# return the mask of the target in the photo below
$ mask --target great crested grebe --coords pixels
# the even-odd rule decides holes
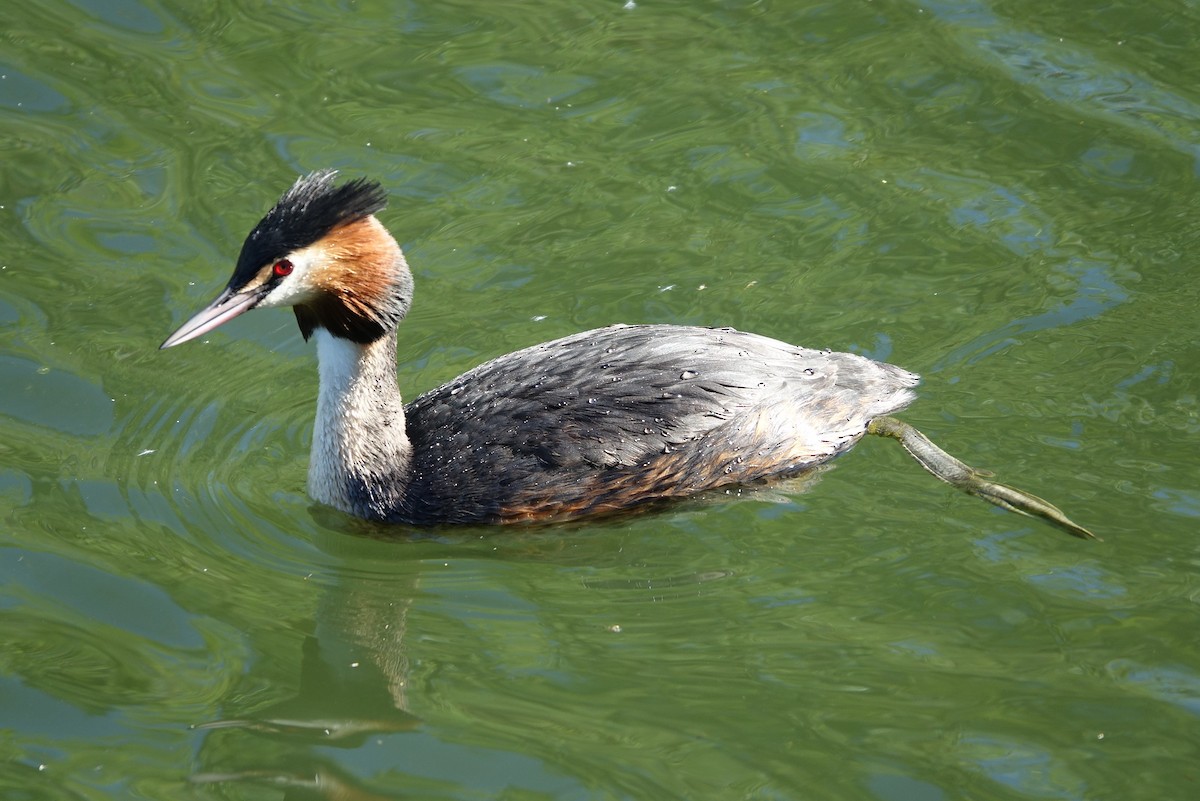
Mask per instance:
[[[945,453],[914,428],[887,415],[912,403],[918,376],[895,366],[847,353],[807,349],[737,330],[665,325],[617,325],[580,333],[498,357],[404,404],[396,382],[397,328],[410,306],[414,280],[396,241],[374,216],[388,201],[381,184],[363,179],[335,184],[336,171],[326,170],[300,177],[248,235],[226,290],[161,344],[164,349],[198,337],[251,309],[292,306],[303,337],[316,339],[320,382],[307,488],[314,499],[367,520],[413,524],[558,521],[625,510],[653,500],[687,497],[714,488],[794,475],[839,455],[868,433],[896,438],[932,475],[994,504],[1044,520],[1078,537],[1094,537],[1045,500],[1000,484]]]

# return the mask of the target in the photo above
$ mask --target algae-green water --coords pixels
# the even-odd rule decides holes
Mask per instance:
[[[1095,3],[716,0],[219,2],[48,0],[0,7],[0,795],[7,799],[376,799],[877,801],[1191,799],[1200,789],[1200,334],[1200,7],[1188,0]],[[160,353],[158,343],[225,285],[245,234],[298,174],[326,166],[382,181],[392,200],[381,218],[405,248],[417,281],[414,307],[400,334],[400,388],[411,397],[490,357],[547,339],[619,321],[727,326],[892,361],[925,376],[918,401],[902,416],[959,458],[1051,500],[1104,539],[1085,543],[936,483],[893,443],[872,437],[805,483],[709,498],[633,518],[537,529],[426,531],[365,526],[310,502],[303,489],[316,391],[315,357],[286,310],[256,311],[191,344]]]

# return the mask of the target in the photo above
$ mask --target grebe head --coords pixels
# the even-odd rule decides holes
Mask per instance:
[[[244,242],[234,273],[224,291],[211,303],[184,324],[160,346],[164,349],[193,339],[254,308],[292,306],[303,336],[308,339],[316,328],[324,328],[334,336],[362,344],[373,342],[396,328],[408,310],[412,295],[412,278],[398,244],[373,215],[386,206],[386,194],[378,182],[359,179],[335,185],[336,170],[322,170],[299,178],[254,228]]]

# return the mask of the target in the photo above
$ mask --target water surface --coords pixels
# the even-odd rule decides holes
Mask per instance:
[[[357,2],[277,4],[49,1],[0,9],[0,794],[7,798],[856,799],[1167,799],[1193,796],[1200,750],[1199,548],[1200,276],[1192,263],[1200,242],[1200,9],[1187,0],[1113,3],[939,2]],[[366,526],[309,503],[303,485],[315,392],[314,357],[286,311],[258,311],[190,345],[159,353],[157,343],[224,285],[244,235],[296,174],[325,166],[380,179],[393,198],[382,218],[404,246],[417,277],[416,303],[400,337],[401,388],[411,396],[501,352],[615,321],[725,325],[893,361],[926,376],[907,419],[963,459],[1050,498],[1105,539],[1087,544],[950,491],[886,441],[865,442],[805,486],[712,499],[633,519],[539,530],[426,532]]]

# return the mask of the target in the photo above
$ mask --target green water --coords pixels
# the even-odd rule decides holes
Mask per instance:
[[[1084,2],[813,2],[414,0],[309,3],[47,0],[0,7],[0,796],[6,799],[880,799],[1190,799],[1200,786],[1200,378],[1200,7],[1192,0]],[[258,311],[193,344],[159,353],[157,343],[224,285],[246,232],[298,172],[328,166],[381,179],[393,198],[382,218],[405,247],[419,286],[400,344],[402,389],[412,395],[508,349],[619,320],[725,325],[891,360],[926,376],[908,420],[963,459],[1051,499],[1105,539],[1087,544],[951,491],[882,439],[864,442],[805,488],[706,501],[631,520],[546,530],[427,532],[367,527],[309,503],[303,489],[315,389],[314,357],[286,311]]]

